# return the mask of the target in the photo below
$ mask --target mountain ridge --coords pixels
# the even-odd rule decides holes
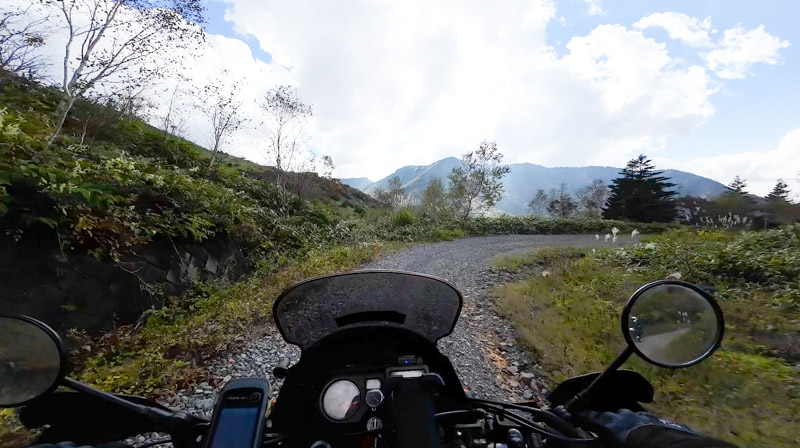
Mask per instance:
[[[503,196],[496,206],[498,211],[514,215],[523,215],[527,213],[527,205],[537,189],[541,188],[548,191],[559,186],[562,182],[567,184],[568,191],[573,195],[582,187],[599,178],[608,183],[619,176],[622,168],[606,166],[562,167],[547,167],[529,162],[509,164],[510,171],[503,179],[505,190]],[[447,177],[453,168],[461,164],[457,157],[448,157],[426,166],[412,165],[401,167],[390,175],[368,185],[359,184],[358,180],[366,178],[342,179],[342,182],[370,194],[374,193],[378,188],[387,189],[389,179],[395,176],[399,177],[406,193],[418,200],[430,180],[437,177],[441,178],[446,185],[450,182]],[[710,198],[722,193],[727,189],[723,184],[708,178],[684,171],[668,169],[661,171],[676,184],[674,189],[682,196],[696,196],[704,198]]]

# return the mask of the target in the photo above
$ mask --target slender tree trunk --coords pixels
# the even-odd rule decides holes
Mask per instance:
[[[89,123],[88,119],[84,122],[82,126],[82,131],[80,141],[80,145],[83,146],[86,137],[88,132]]]
[[[216,157],[218,152],[218,148],[219,144],[217,143],[215,143],[212,154],[212,157],[210,162],[209,169],[213,169]]]
[[[55,113],[56,118],[57,122],[56,128],[54,132],[48,140],[48,145],[53,143],[54,141],[60,133],[62,129],[68,114],[74,104],[76,98],[64,94],[60,100]]]

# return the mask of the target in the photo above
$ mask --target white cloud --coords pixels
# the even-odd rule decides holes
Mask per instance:
[[[681,13],[671,12],[662,12],[648,15],[644,17],[634,24],[634,28],[641,29],[645,29],[651,27],[659,27],[664,29],[668,34],[670,38],[678,40],[692,47],[707,48],[713,46],[710,34],[714,32],[711,26],[711,21],[709,16],[702,20]]]
[[[775,149],[756,152],[746,152],[707,157],[699,157],[683,163],[664,161],[666,165],[692,172],[698,173],[727,184],[737,175],[747,180],[748,186],[748,191],[760,195],[766,195],[774,186],[777,179],[781,178],[789,184],[792,191],[796,193],[800,190],[800,127],[788,132],[780,141]]]
[[[555,7],[550,1],[522,1],[465,8],[463,3],[365,2],[350,7],[322,6],[315,2],[273,2],[267,9],[258,0],[232,0],[227,16],[240,32],[254,35],[277,64],[292,67],[291,74],[304,98],[315,107],[316,119],[312,131],[314,146],[334,157],[341,176],[369,175],[379,177],[404,164],[421,164],[467,151],[483,139],[496,139],[510,161],[527,161],[552,165],[619,164],[638,151],[658,150],[671,135],[699,126],[714,112],[709,99],[715,90],[702,66],[676,67],[663,45],[621,25],[602,25],[586,36],[571,39],[566,57],[559,58],[546,42],[545,27],[555,16]]]
[[[749,73],[751,65],[761,62],[774,66],[779,60],[779,50],[788,47],[790,43],[767,33],[762,25],[755,29],[747,31],[741,25],[727,30],[715,49],[704,55],[710,69],[714,71],[720,78],[729,79],[738,79],[745,78]]]
[[[741,25],[725,30],[722,37],[715,42],[711,36],[717,32],[712,26],[710,16],[702,20],[681,13],[671,12],[661,12],[645,16],[632,26],[642,30],[652,27],[660,27],[667,31],[670,38],[678,40],[689,46],[709,50],[701,54],[710,70],[722,79],[744,79],[749,73],[751,66],[757,63],[777,64],[780,58],[779,51],[789,46],[789,42],[771,35],[765,31],[763,25],[748,31]]]
[[[567,53],[560,57],[546,40],[546,26],[556,19],[556,8],[550,0],[520,0],[495,4],[452,2],[358,2],[346,5],[297,0],[274,1],[266,5],[259,0],[230,0],[226,17],[238,32],[253,35],[273,58],[270,64],[255,59],[244,41],[212,34],[196,59],[180,68],[194,85],[203,85],[227,70],[228,80],[244,79],[245,108],[258,120],[257,101],[271,86],[294,83],[303,99],[314,107],[315,116],[308,128],[313,150],[332,156],[337,166],[336,176],[381,178],[404,164],[424,164],[473,149],[482,139],[496,139],[508,162],[528,162],[559,166],[595,164],[620,165],[641,151],[657,158],[671,137],[694,130],[715,113],[711,99],[719,87],[706,67],[676,62],[665,44],[644,36],[642,20],[636,26],[600,25],[586,35],[572,37],[566,45]],[[254,127],[239,133],[225,151],[263,162],[263,134]],[[204,119],[189,108],[189,138],[201,144],[207,144]],[[152,99],[164,107],[169,81],[152,91]],[[693,20],[701,30],[706,21]]]
[[[598,15],[605,15],[606,11],[602,7],[602,0],[584,0],[587,5],[588,9],[587,13],[591,16]]]
[[[702,120],[714,113],[708,99],[713,90],[708,87],[708,79],[702,67],[676,68],[669,67],[672,61],[667,52],[665,44],[644,37],[641,32],[627,29],[620,25],[601,25],[585,37],[575,37],[566,46],[571,52],[562,59],[571,72],[589,82],[603,93],[604,102],[610,112],[615,113],[624,112],[628,107],[639,106],[642,114],[654,113],[666,119],[691,116]]]

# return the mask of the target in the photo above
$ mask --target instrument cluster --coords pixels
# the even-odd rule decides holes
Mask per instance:
[[[391,367],[382,372],[367,373],[342,377],[336,377],[329,381],[322,391],[319,406],[322,415],[328,420],[334,423],[352,424],[366,421],[366,426],[363,430],[372,431],[382,429],[386,397],[392,393],[389,384],[394,377],[416,377],[421,376],[428,372],[427,366],[421,365],[416,357],[400,357],[399,366]]]
[[[384,400],[384,395],[381,389],[382,380],[378,378],[349,378],[334,380],[326,387],[322,395],[321,408],[324,416],[335,422],[344,422],[350,420],[355,416],[364,412],[358,412],[367,409],[375,412]]]

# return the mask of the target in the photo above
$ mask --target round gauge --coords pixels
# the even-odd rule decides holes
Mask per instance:
[[[329,385],[323,393],[322,405],[322,409],[325,415],[330,419],[339,421],[347,419],[351,417],[358,411],[360,403],[360,392],[357,386],[352,382],[348,380],[337,380]]]
[[[384,398],[383,393],[378,389],[367,390],[365,397],[365,401],[368,406],[372,408],[375,408],[381,404]]]

